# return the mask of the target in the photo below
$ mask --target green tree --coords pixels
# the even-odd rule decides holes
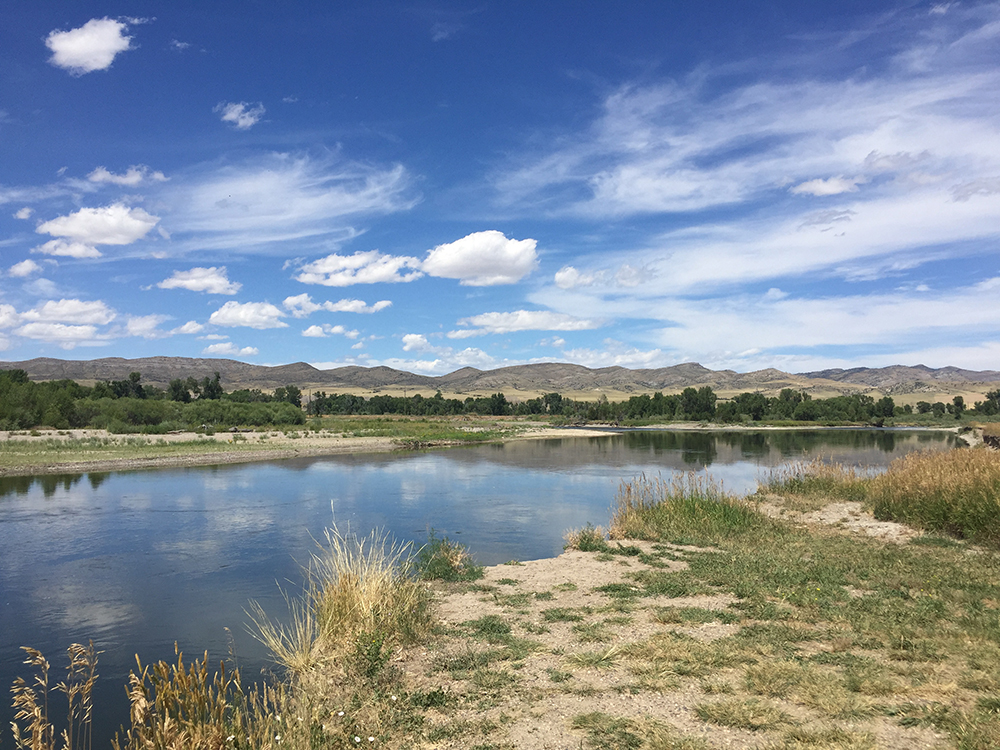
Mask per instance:
[[[966,407],[963,397],[959,395],[953,398],[952,408],[952,412],[955,416],[956,419],[961,419],[962,413],[965,411]]]

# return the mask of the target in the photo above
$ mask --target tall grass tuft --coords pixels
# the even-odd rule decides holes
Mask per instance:
[[[882,520],[895,520],[924,529],[944,531],[959,537],[993,545],[1000,544],[1000,453],[986,449],[964,449],[945,452],[911,453],[892,462],[885,473],[872,479],[867,488],[867,503],[876,517]]]
[[[56,730],[49,713],[49,676],[50,664],[38,650],[22,646],[28,657],[24,663],[34,668],[37,673],[31,685],[18,676],[12,688],[15,721],[11,725],[16,746],[30,750],[54,750],[56,743]],[[62,750],[90,750],[92,743],[91,727],[92,713],[92,690],[97,677],[96,670],[98,654],[91,641],[88,646],[73,644],[68,648],[69,662],[66,679],[55,685],[54,690],[66,695],[68,707],[66,725],[60,734]]]
[[[729,494],[709,476],[693,473],[674,475],[669,481],[659,477],[652,479],[643,476],[621,483],[613,506],[609,535],[612,539],[635,538],[658,540],[704,546],[767,528],[778,527],[746,500]]]
[[[289,604],[290,620],[288,626],[272,621],[257,602],[251,602],[249,614],[253,623],[251,633],[270,649],[277,662],[297,674],[302,674],[319,664],[343,658],[354,649],[359,634],[375,632],[387,648],[415,641],[430,626],[429,593],[410,573],[409,560],[412,546],[391,541],[385,532],[376,530],[364,538],[334,528],[326,530],[324,540],[306,568],[304,592],[300,599],[285,597]]]
[[[758,480],[758,492],[790,495],[811,496],[860,502],[866,498],[866,488],[874,475],[867,469],[829,462],[818,458],[808,462],[795,462],[770,469],[766,475]]]
[[[159,662],[143,667],[137,656],[137,670],[130,673],[127,692],[130,703],[131,728],[122,737],[117,734],[112,743],[113,750],[163,750],[186,747],[192,750],[211,750],[228,746],[250,746],[267,747],[281,713],[277,692],[266,686],[246,693],[241,684],[238,669],[228,673],[223,662],[214,674],[209,673],[207,654],[185,666],[181,652],[175,647],[176,663]]]

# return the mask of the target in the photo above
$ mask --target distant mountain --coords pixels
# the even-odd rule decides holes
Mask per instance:
[[[302,362],[272,367],[256,365],[225,359],[201,359],[177,357],[154,357],[137,359],[110,358],[77,361],[41,358],[18,362],[0,362],[0,369],[24,369],[32,380],[70,379],[84,383],[125,379],[133,370],[141,373],[143,383],[163,388],[174,378],[202,378],[218,372],[226,389],[253,388],[268,390],[292,384],[306,389],[379,391],[404,389],[437,390],[453,394],[501,392],[620,393],[676,392],[686,387],[710,386],[717,391],[776,391],[786,387],[845,392],[873,389],[890,392],[930,391],[945,385],[1000,383],[1000,371],[979,372],[950,367],[933,369],[922,366],[906,367],[835,369],[796,374],[770,369],[741,374],[731,370],[714,371],[692,362],[665,368],[632,370],[621,367],[592,369],[576,364],[546,363],[515,366],[485,371],[467,367],[439,377],[425,376],[385,367],[368,368],[355,366],[321,370]]]
[[[803,373],[802,377],[824,379],[879,387],[917,382],[991,382],[1000,381],[1000,371],[974,371],[951,367],[933,369],[923,365],[909,366],[898,365],[874,369],[870,368],[832,369]]]

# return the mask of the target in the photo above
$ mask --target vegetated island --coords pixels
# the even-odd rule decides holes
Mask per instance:
[[[724,748],[864,750],[927,748],[982,750],[1000,747],[1000,452],[984,447],[904,456],[877,477],[818,462],[779,470],[748,497],[733,497],[703,477],[623,481],[606,530],[590,527],[567,533],[567,552],[552,560],[507,563],[483,570],[464,547],[434,536],[416,552],[376,533],[361,539],[330,529],[307,570],[302,597],[291,599],[291,620],[280,624],[258,606],[251,606],[252,627],[284,671],[266,685],[244,683],[237,670],[214,670],[206,657],[138,666],[130,680],[131,726],[114,745],[119,750],[159,747],[214,748],[555,748],[681,750]],[[73,645],[68,688],[48,700],[37,680],[14,686],[20,736],[51,737],[68,696],[75,735],[85,732],[98,658],[92,647]],[[36,671],[48,667],[42,654],[28,650],[28,662]]]
[[[161,387],[146,383],[141,372],[133,371],[120,380],[98,380],[89,385],[68,379],[34,381],[25,369],[0,369],[0,475],[58,473],[230,463],[301,456],[414,449],[533,437],[579,436],[584,427],[660,426],[670,429],[697,427],[721,429],[866,425],[882,427],[904,425],[971,430],[973,426],[1000,419],[1000,389],[982,388],[982,397],[969,405],[960,393],[947,402],[922,400],[897,404],[893,396],[852,391],[823,398],[788,387],[773,394],[749,390],[721,398],[710,385],[681,387],[675,394],[658,391],[612,400],[603,393],[587,401],[550,391],[512,401],[501,391],[479,396],[447,397],[438,389],[433,395],[305,391],[297,385],[281,385],[266,391],[259,388],[226,388],[218,370],[212,376],[173,378]],[[551,382],[554,368],[587,369],[553,364],[544,372]]]

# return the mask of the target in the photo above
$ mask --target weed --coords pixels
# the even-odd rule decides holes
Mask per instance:
[[[711,703],[698,704],[695,708],[695,712],[699,718],[706,722],[753,731],[768,730],[792,723],[791,718],[784,712],[769,702],[751,698],[730,698]]]
[[[467,548],[460,544],[449,540],[446,536],[438,538],[432,528],[428,535],[428,542],[420,548],[412,561],[413,570],[417,576],[426,580],[461,581],[479,580],[483,575],[483,567],[475,563]]]

